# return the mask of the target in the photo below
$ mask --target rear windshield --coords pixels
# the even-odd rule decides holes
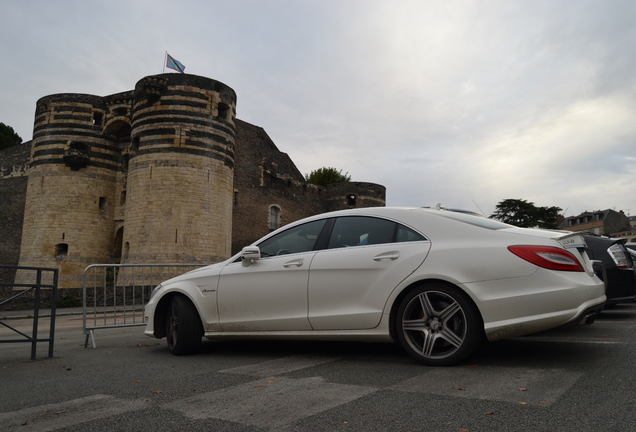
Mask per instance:
[[[495,230],[510,228],[515,226],[498,221],[479,216],[458,212],[440,210],[438,214],[444,217],[488,229]]]

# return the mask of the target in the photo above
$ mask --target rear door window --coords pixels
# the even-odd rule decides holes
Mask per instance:
[[[399,242],[426,241],[426,238],[412,229],[405,226],[389,220],[379,218],[363,216],[353,216],[349,217],[340,217],[335,221],[329,241],[328,248],[333,249],[338,248],[385,244]]]

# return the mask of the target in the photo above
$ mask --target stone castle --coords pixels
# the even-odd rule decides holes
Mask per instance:
[[[61,288],[81,288],[84,267],[97,263],[213,263],[226,259],[271,230],[304,217],[331,210],[385,205],[385,187],[371,183],[351,182],[320,186],[307,182],[287,154],[280,152],[263,129],[236,118],[236,93],[227,85],[207,77],[171,73],[145,77],[138,82],[133,90],[102,97],[84,94],[57,94],[44,97],[37,102],[32,141],[0,152],[0,194],[4,204],[0,212],[1,264],[59,268]]]

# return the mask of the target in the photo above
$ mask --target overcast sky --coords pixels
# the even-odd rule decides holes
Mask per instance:
[[[166,51],[186,66],[185,72],[223,81],[238,94],[237,117],[264,128],[281,151],[288,153],[302,173],[330,165],[349,173],[353,180],[378,183],[387,186],[387,206],[454,206],[491,214],[499,201],[509,198],[527,199],[539,206],[559,206],[568,217],[582,212],[610,208],[636,214],[636,4],[633,0],[467,1],[282,0],[258,1],[66,0],[52,1],[0,0],[0,121],[13,127],[25,141],[31,139],[36,100],[53,93],[87,93],[102,96],[129,90],[144,76],[162,73]]]

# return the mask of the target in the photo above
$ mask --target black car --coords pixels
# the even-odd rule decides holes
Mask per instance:
[[[604,272],[601,266],[595,265],[594,267],[598,277],[606,281],[606,293],[607,299],[606,306],[612,306],[619,303],[632,303],[636,298],[636,274],[631,255],[625,246],[626,239],[601,237],[600,236],[586,235],[585,240],[587,244],[586,252],[591,260],[601,261],[604,267]]]

